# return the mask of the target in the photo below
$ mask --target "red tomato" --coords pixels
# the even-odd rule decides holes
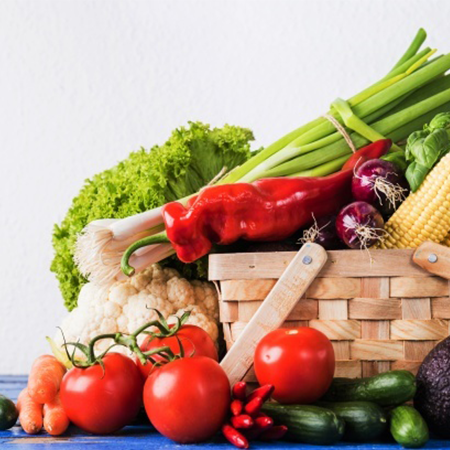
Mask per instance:
[[[103,358],[104,370],[99,363],[86,369],[73,368],[64,376],[61,386],[60,395],[63,407],[71,422],[88,432],[98,434],[108,434],[118,430],[131,423],[137,417],[142,401],[143,381],[137,366],[130,358],[118,353],[109,353]]]
[[[334,376],[335,364],[334,350],[330,341],[324,334],[312,328],[303,327],[289,329],[281,328],[266,335],[259,343],[255,351],[254,364],[255,373],[260,385],[271,384],[275,386],[273,398],[282,404],[299,404],[316,402],[328,389]]]
[[[191,325],[183,325],[176,334],[180,340],[184,350],[186,357],[193,356],[205,356],[218,361],[218,353],[214,342],[207,332],[197,326]],[[180,349],[179,342],[175,336],[164,338],[158,338],[151,340],[151,336],[148,336],[141,346],[141,351],[147,351],[164,346],[169,346],[175,354],[180,354]],[[136,362],[145,380],[153,369],[153,365],[148,361],[144,366],[137,358]],[[164,359],[156,355],[152,358],[158,360]],[[174,324],[169,327],[172,328]]]
[[[226,420],[231,400],[229,381],[224,371],[217,362],[210,358],[203,356],[193,356],[195,357],[178,359],[162,366],[157,370],[151,373],[144,386],[144,403],[147,414],[152,424],[160,433],[178,443],[198,443],[209,439],[219,430]]]

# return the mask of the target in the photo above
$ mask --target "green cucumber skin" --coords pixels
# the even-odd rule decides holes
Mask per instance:
[[[0,431],[6,430],[12,428],[15,424],[18,417],[18,413],[15,404],[11,400],[4,396],[0,394]]]
[[[384,373],[368,378],[355,379],[337,378],[334,379],[330,388],[321,400],[331,402],[364,401],[372,402],[382,406],[394,406],[402,404],[410,400],[414,397],[416,390],[416,382],[413,374],[404,370],[397,370]]]
[[[345,425],[344,440],[350,442],[368,442],[373,441],[381,437],[387,428],[387,416],[382,407],[372,402],[358,401],[353,402],[321,402],[319,405],[336,413],[336,415],[345,421]]]
[[[328,445],[333,444],[341,440],[344,434],[345,422],[333,412],[327,409],[321,407],[310,405],[281,405],[272,403],[264,404],[263,411],[274,419],[276,423],[282,424],[288,426],[288,438],[294,441],[316,445]]]
[[[403,406],[399,406],[392,410],[390,418],[391,422],[390,427],[390,431],[396,442],[407,448],[418,448],[425,445],[429,439],[429,432],[428,427],[425,421],[417,410],[410,406],[405,405]]]

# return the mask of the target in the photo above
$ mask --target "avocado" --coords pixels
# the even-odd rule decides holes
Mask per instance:
[[[417,390],[414,399],[414,406],[421,414],[432,431],[444,438],[450,438],[450,336],[437,345],[426,357],[420,367],[417,376]]]

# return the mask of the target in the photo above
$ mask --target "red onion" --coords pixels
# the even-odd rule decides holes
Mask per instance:
[[[367,202],[374,206],[382,212],[385,217],[391,215],[397,208],[401,202],[405,200],[408,191],[406,179],[400,173],[398,169],[393,163],[380,159],[372,159],[362,164],[356,171],[352,181],[352,193],[355,200]]]
[[[314,224],[309,228],[303,231],[303,236],[300,240],[301,243],[314,242],[319,244],[327,250],[333,250],[343,248],[342,243],[338,237],[335,224],[336,220],[336,216],[326,216],[314,221]]]
[[[337,233],[341,240],[350,248],[366,249],[372,246],[380,239],[384,232],[384,221],[380,212],[374,207],[366,202],[358,201],[345,206],[338,215],[336,221],[336,227]]]

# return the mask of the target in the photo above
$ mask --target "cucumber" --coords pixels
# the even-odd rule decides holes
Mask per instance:
[[[345,421],[345,425],[344,440],[351,442],[369,442],[378,439],[385,431],[387,427],[387,416],[382,407],[372,402],[357,401],[355,402],[337,402],[333,403],[329,402],[319,403],[319,405],[336,413],[336,415]]]
[[[396,406],[410,400],[414,397],[416,390],[416,382],[413,374],[404,370],[391,371],[368,378],[357,379],[335,378],[326,394],[321,400],[329,402],[364,401],[372,402],[382,406]]]
[[[0,394],[0,431],[9,429],[14,426],[16,422],[18,417],[18,413],[15,404],[11,400],[4,396]]]
[[[391,411],[390,420],[390,430],[392,435],[396,442],[407,448],[418,448],[424,446],[427,442],[429,438],[429,432],[428,427],[425,421],[417,410],[410,406],[405,405],[403,406],[399,406]]]
[[[328,445],[333,444],[341,440],[344,433],[345,424],[343,419],[339,418],[333,411],[318,406],[308,405],[283,405],[272,403],[266,403],[262,410],[275,420],[276,423],[282,424],[288,426],[288,438],[294,441],[317,445]]]

